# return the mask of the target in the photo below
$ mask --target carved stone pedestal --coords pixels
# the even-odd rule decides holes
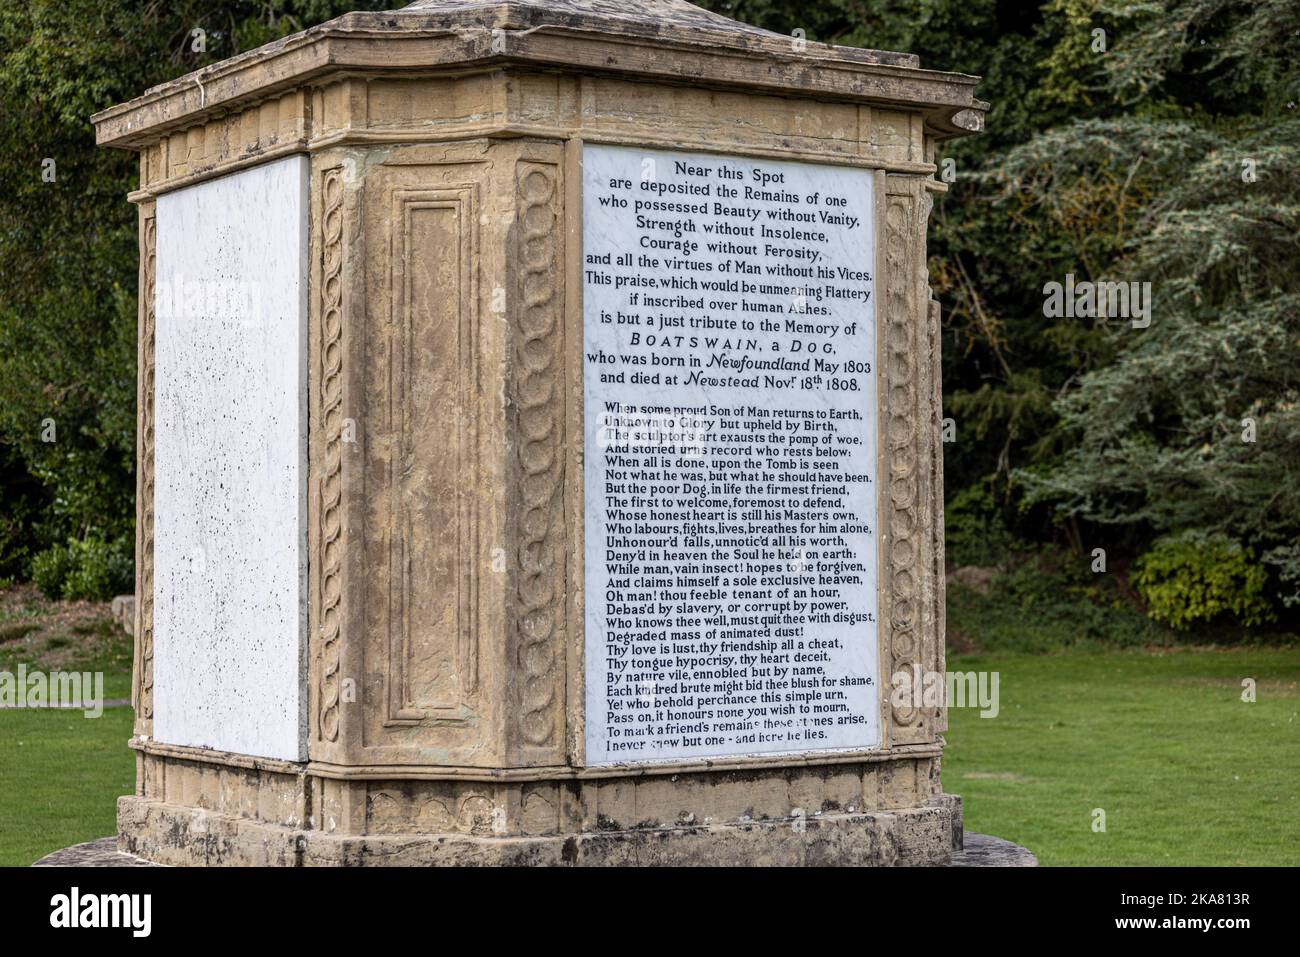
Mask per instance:
[[[938,309],[928,297],[925,244],[938,141],[980,129],[984,105],[971,97],[976,78],[923,70],[911,55],[823,46],[756,30],[675,0],[471,2],[426,0],[394,12],[350,14],[164,85],[94,118],[100,143],[140,152],[140,421],[135,683],[137,791],[119,803],[120,849],[175,864],[945,864],[960,836],[960,804],[939,786],[944,709],[888,694],[897,671],[944,672]],[[593,343],[632,354],[645,340],[602,330],[604,282],[633,275],[683,277],[713,253],[644,243],[729,214],[713,204],[756,210],[752,252],[713,256],[760,272],[723,302],[701,290],[672,302],[693,315],[745,315],[753,302],[783,302],[772,338],[820,345],[838,372],[793,356],[795,384],[767,384],[742,362],[731,401],[736,419],[762,418],[761,408],[863,410],[858,433],[840,432],[864,457],[840,504],[870,528],[844,537],[856,571],[834,587],[858,623],[794,626],[830,650],[808,679],[847,704],[803,703],[789,677],[766,675],[765,637],[722,667],[689,668],[689,648],[721,649],[719,630],[665,631],[642,650],[666,663],[624,703],[614,697],[615,566],[606,486],[592,403],[604,395]],[[853,262],[864,276],[766,292],[767,267],[824,246],[823,264]],[[706,709],[698,683],[726,673],[781,701],[766,717],[724,722],[730,690]],[[627,209],[593,232],[595,204],[615,194],[700,207]],[[775,215],[789,202],[840,225],[791,227]],[[634,739],[616,728],[634,706],[659,714]],[[641,175],[588,179],[595,153]],[[704,607],[738,617],[751,599],[731,596]],[[759,746],[757,730],[779,728],[799,744]],[[723,393],[680,386],[702,411]],[[703,369],[724,351],[701,340],[692,347]],[[811,524],[822,490],[799,495]],[[755,555],[777,546],[766,531],[752,535]],[[682,184],[682,193],[638,187],[648,181]],[[725,166],[746,178],[729,198]]]

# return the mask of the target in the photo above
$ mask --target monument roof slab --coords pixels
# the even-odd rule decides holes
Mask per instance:
[[[93,115],[99,144],[136,149],[165,135],[241,107],[332,76],[481,71],[511,66],[577,73],[614,74],[656,81],[798,94],[821,99],[859,102],[922,111],[933,136],[944,138],[979,131],[987,105],[972,96],[978,77],[923,69],[914,55],[804,41],[734,21],[681,0],[420,0],[398,10],[352,12],[156,86],[136,98]]]

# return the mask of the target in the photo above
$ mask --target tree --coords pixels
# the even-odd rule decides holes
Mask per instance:
[[[1300,49],[1300,4],[1186,0],[1161,9],[1146,3],[1125,8],[1129,33],[1117,43],[1108,79],[1116,101],[1134,104],[1134,113],[1115,120],[1083,123],[1045,133],[1011,154],[1000,174],[1007,190],[1060,209],[1085,201],[1080,185],[1120,173],[1142,199],[1127,215],[1122,247],[1101,274],[1122,281],[1150,281],[1155,296],[1151,324],[1144,330],[1103,323],[1113,356],[1089,369],[1054,405],[1067,454],[1022,471],[1028,501],[1110,528],[1135,527],[1152,552],[1172,552],[1190,536],[1242,546],[1275,572],[1274,592],[1285,604],[1300,604],[1300,321],[1300,94],[1293,66]]]
[[[0,579],[29,576],[37,555],[91,538],[120,543],[134,534],[136,216],[125,195],[137,184],[134,156],[96,147],[88,116],[171,78],[358,6],[345,0],[294,0],[156,3],[149,0],[27,0],[0,5],[0,231],[0,515]],[[79,549],[76,555],[108,554],[105,549]]]

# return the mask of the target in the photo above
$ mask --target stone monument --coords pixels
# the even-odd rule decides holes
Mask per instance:
[[[399,11],[352,13],[169,82],[93,117],[99,142],[140,155],[139,487],[134,693],[137,790],[119,802],[119,847],[154,861],[187,864],[944,864],[961,838],[960,802],[939,786],[945,710],[890,696],[891,674],[945,670],[938,308],[928,292],[925,236],[940,140],[979,131],[985,105],[972,97],[976,77],[923,70],[913,55],[820,45],[746,26],[677,0],[421,0]]]

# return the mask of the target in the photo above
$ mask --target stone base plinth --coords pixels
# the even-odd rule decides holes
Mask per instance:
[[[781,758],[725,766],[716,761],[646,773],[636,769],[444,769],[358,768],[286,762],[137,741],[139,791],[118,801],[120,850],[159,863],[181,865],[317,866],[436,865],[944,865],[962,845],[961,798],[942,793],[937,746],[920,745],[858,755],[836,755],[815,763]]]
[[[1039,865],[1035,856],[1024,847],[1002,839],[980,834],[965,834],[965,848],[953,852],[949,867],[1033,867]],[[117,837],[108,837],[71,846],[52,853],[36,862],[34,866],[49,867],[75,866],[86,867],[158,866],[138,856],[119,851]]]
[[[643,866],[948,865],[959,840],[959,802],[945,795],[928,806],[869,813],[829,813],[772,820],[599,831],[526,837],[498,837],[457,834],[399,835],[340,835],[296,829],[130,796],[119,799],[119,851],[158,863],[177,865],[323,866]]]

